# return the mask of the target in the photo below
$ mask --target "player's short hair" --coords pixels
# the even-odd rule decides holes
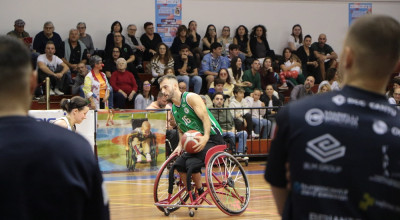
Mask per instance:
[[[365,15],[355,21],[351,26],[348,32],[347,37],[344,45],[350,47],[355,55],[354,64],[362,73],[364,77],[381,77],[390,73],[391,74],[395,67],[399,59],[400,53],[400,23],[391,17],[384,15]]]
[[[165,75],[163,76],[158,79],[158,83],[161,84],[164,80],[168,79],[169,80],[175,80],[178,84],[178,81],[176,77],[177,76],[171,75]]]
[[[29,88],[31,74],[32,72],[31,55],[27,47],[21,41],[16,38],[13,38],[9,36],[1,36],[0,39],[0,97],[4,98],[7,97],[8,99],[21,98],[26,98],[26,88]],[[5,104],[10,104],[3,100],[2,103]]]

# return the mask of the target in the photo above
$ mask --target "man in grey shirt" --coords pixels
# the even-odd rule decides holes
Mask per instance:
[[[314,94],[311,89],[314,86],[315,80],[316,79],[312,76],[308,76],[305,81],[304,85],[298,85],[294,87],[291,93],[290,97],[290,101],[294,101],[300,99],[305,96]]]

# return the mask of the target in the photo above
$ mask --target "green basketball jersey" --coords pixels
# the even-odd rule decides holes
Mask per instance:
[[[172,113],[176,122],[176,123],[183,133],[184,133],[190,130],[196,130],[203,134],[204,134],[203,122],[201,120],[197,115],[195,112],[187,102],[187,98],[188,92],[184,92],[182,95],[181,104],[180,106],[176,106],[174,103],[172,106]],[[214,135],[218,133],[222,135],[222,130],[219,124],[210,111],[207,108],[208,115],[211,122],[211,124],[210,135]]]

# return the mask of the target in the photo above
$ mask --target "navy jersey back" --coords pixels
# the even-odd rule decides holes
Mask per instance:
[[[400,219],[400,118],[399,113],[394,107],[389,105],[387,100],[384,96],[351,87],[346,87],[341,91],[333,92],[304,99],[290,104],[281,110],[277,118],[278,126],[277,135],[273,141],[268,161],[265,177],[272,185],[279,187],[286,187],[285,168],[285,162],[289,161],[292,190],[287,200],[283,219]]]
[[[55,125],[43,122],[36,122],[34,118],[24,117],[0,117],[0,186],[2,190],[0,202],[0,219],[109,219],[107,199],[103,199],[102,177],[96,160],[89,144],[82,136]]]

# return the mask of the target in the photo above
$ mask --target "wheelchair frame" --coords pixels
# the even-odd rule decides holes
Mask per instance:
[[[194,213],[193,209],[202,208],[218,208],[227,215],[240,215],[245,211],[248,205],[250,197],[250,192],[249,183],[244,169],[235,157],[225,151],[227,147],[226,145],[218,145],[208,150],[205,160],[205,176],[206,182],[202,184],[204,191],[200,196],[198,193],[192,193],[191,189],[187,190],[177,171],[173,170],[174,174],[172,195],[168,193],[169,182],[168,175],[172,166],[178,155],[174,153],[164,162],[159,171],[154,184],[154,199],[156,207],[167,216],[181,207],[189,207],[189,216],[193,217]],[[192,181],[191,188],[195,185]]]

